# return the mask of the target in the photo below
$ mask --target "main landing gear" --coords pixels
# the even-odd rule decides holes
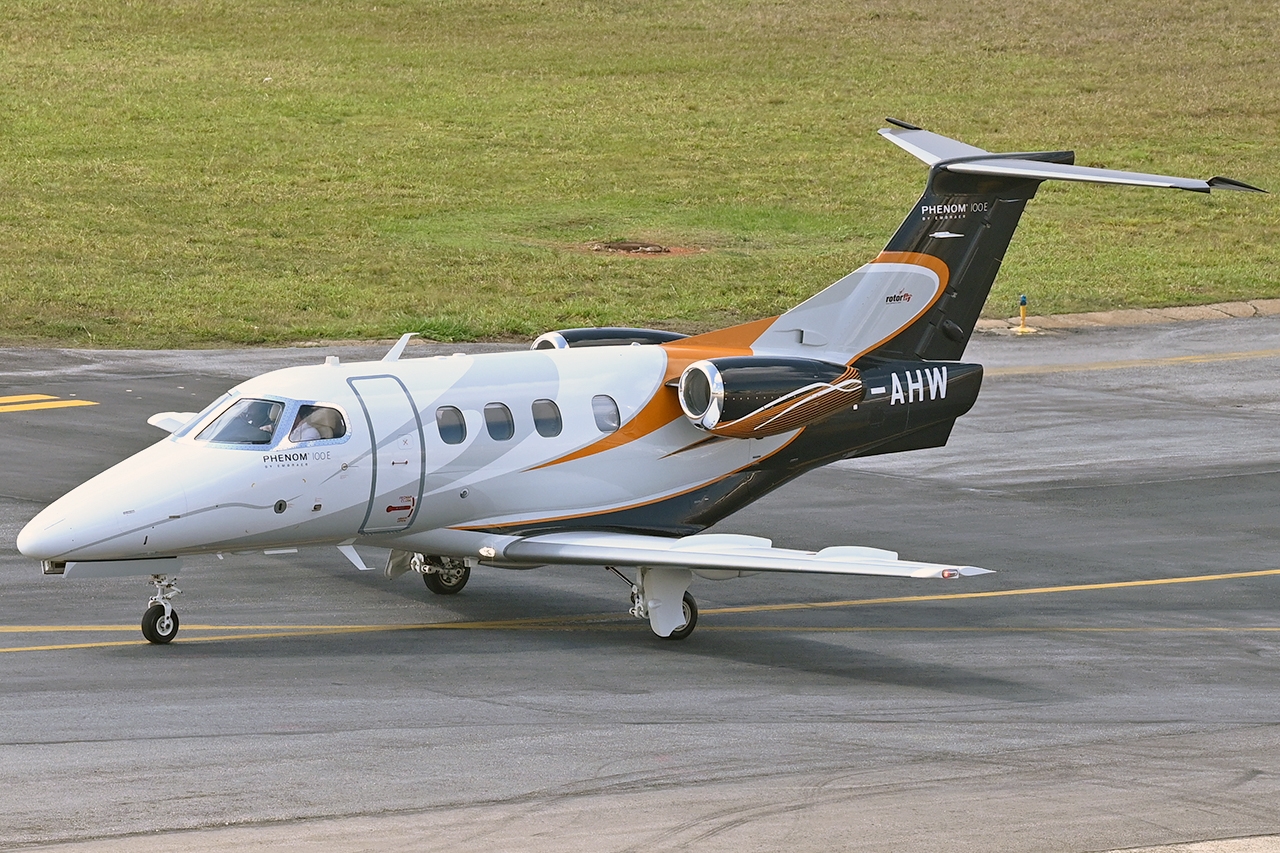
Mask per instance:
[[[692,578],[691,571],[684,569],[658,568],[639,568],[634,584],[614,567],[609,566],[605,568],[631,585],[631,616],[649,620],[651,629],[656,636],[670,640],[682,640],[691,635],[697,625],[698,611],[696,600],[687,590]]]
[[[411,559],[411,568],[422,575],[424,583],[431,592],[440,595],[455,595],[464,588],[470,578],[471,568],[468,561],[451,557],[433,556],[415,553]]]
[[[693,575],[690,570],[678,568],[638,568],[634,582],[614,567],[605,566],[608,570],[625,582],[631,590],[631,615],[648,620],[652,631],[657,637],[672,640],[682,640],[690,636],[697,625],[698,611],[696,600],[688,591]],[[469,580],[473,563],[471,559],[418,553],[392,549],[383,573],[390,580],[410,571],[419,573],[428,589],[437,595],[451,595],[460,592]]]
[[[166,644],[172,641],[179,631],[179,618],[170,601],[173,596],[181,592],[176,586],[176,579],[163,575],[151,575],[151,583],[156,587],[156,592],[149,601],[149,605],[142,618],[141,627],[144,638],[154,644]]]

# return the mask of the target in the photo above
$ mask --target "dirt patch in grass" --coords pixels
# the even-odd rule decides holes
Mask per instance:
[[[587,248],[591,251],[644,256],[679,255],[686,255],[704,252],[704,249],[693,247],[665,246],[658,244],[640,241],[624,241],[597,242],[588,244]]]

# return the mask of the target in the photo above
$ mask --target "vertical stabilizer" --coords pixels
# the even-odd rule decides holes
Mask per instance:
[[[1202,180],[1075,166],[1071,150],[997,154],[891,119],[895,127],[880,130],[881,134],[931,167],[926,188],[880,256],[774,320],[751,347],[758,354],[803,355],[816,359],[849,363],[865,355],[894,359],[958,360],[964,352],[1027,202],[1046,179],[1190,190],[1262,190],[1225,178]]]
[[[1035,195],[1041,181],[1033,178],[957,175],[935,165],[931,170],[926,189],[880,256],[926,258],[948,270],[947,282],[929,308],[872,348],[875,354],[891,358],[958,360],[968,343],[1027,202]],[[1070,164],[1074,159],[1072,151],[1035,154],[1051,162]]]

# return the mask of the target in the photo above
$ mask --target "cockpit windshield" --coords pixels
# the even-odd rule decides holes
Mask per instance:
[[[272,443],[277,424],[285,408],[285,403],[267,400],[241,399],[197,435],[196,439],[219,443],[263,445]]]

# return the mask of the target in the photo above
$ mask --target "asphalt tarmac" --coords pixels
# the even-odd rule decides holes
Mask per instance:
[[[416,578],[357,573],[336,551],[189,560],[180,584],[181,636],[167,648],[145,644],[137,627],[150,588],[140,579],[70,580],[44,576],[12,547],[19,528],[48,501],[163,434],[144,423],[156,411],[198,409],[244,376],[333,354],[379,356],[385,347],[169,353],[0,349],[0,785],[0,846],[78,850],[625,850],[1094,851],[1243,837],[1205,850],[1280,850],[1280,740],[1280,317],[975,339],[967,356],[989,366],[981,397],[944,448],[839,464],[808,475],[726,521],[718,530],[765,535],[788,547],[860,544],[896,549],[906,558],[984,565],[998,574],[952,582],[767,576],[693,586],[703,612],[697,632],[683,643],[662,642],[626,613],[628,588],[600,569],[477,570],[461,596],[437,598]]]

